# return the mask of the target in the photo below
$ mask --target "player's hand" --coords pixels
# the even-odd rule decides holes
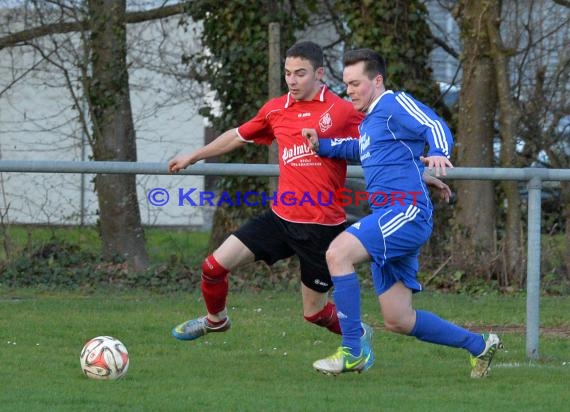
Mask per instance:
[[[427,157],[420,157],[420,159],[429,170],[435,169],[435,176],[446,176],[446,167],[453,168],[452,164],[448,158],[444,156],[431,156]]]
[[[317,154],[318,153],[319,145],[319,141],[317,132],[315,129],[307,128],[303,128],[301,132],[303,136],[309,140],[309,147],[313,153]]]
[[[179,155],[169,161],[168,166],[168,171],[171,173],[177,173],[181,170],[185,169],[186,168],[190,165],[194,163],[191,158],[190,155]]]
[[[426,173],[424,176],[424,181],[431,187],[435,189],[439,192],[440,198],[447,203],[449,203],[451,198],[452,193],[450,188],[447,184],[440,180]]]

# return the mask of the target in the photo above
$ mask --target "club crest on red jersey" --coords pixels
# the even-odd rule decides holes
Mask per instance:
[[[319,127],[321,132],[325,132],[327,130],[331,127],[332,127],[332,118],[329,112],[325,112],[321,117],[319,121]]]

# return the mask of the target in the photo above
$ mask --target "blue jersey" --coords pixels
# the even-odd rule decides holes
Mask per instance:
[[[433,112],[430,108],[403,92],[385,91],[373,104],[359,127],[360,138],[319,139],[319,155],[358,161],[362,164],[367,191],[369,195],[369,203],[373,212],[394,206],[417,206],[431,217],[432,207],[428,190],[422,178],[424,166],[420,160],[428,144],[427,156],[444,156],[449,158],[453,144],[452,134],[444,121]]]

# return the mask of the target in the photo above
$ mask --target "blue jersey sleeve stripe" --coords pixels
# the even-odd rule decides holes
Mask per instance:
[[[412,105],[422,114],[424,115],[427,120],[427,125],[431,128],[435,148],[440,149],[448,158],[450,153],[448,141],[445,130],[443,126],[441,121],[437,118],[432,118],[428,116],[425,112],[423,112],[409,96],[405,95],[405,98],[409,100]]]
[[[417,104],[408,96],[404,93],[400,93],[396,98],[396,99],[408,113],[420,123],[429,127],[432,133],[434,143],[437,148],[443,151],[446,156],[448,156],[449,150],[445,137],[445,133],[443,127],[439,121],[431,118],[417,106]]]
[[[401,93],[396,96],[396,99],[405,110],[421,124],[429,127],[431,131],[436,148],[441,150],[446,156],[449,156],[449,148],[443,127],[440,121],[429,117],[426,113],[422,111],[412,99],[404,93]]]
[[[402,92],[396,98],[397,100],[408,113],[416,119],[419,123],[430,127],[437,148],[444,150],[446,145],[444,133],[441,123],[436,120],[431,118],[417,106],[417,105],[409,96]]]

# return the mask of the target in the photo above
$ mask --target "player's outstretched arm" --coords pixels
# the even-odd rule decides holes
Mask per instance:
[[[219,136],[214,140],[205,146],[189,154],[181,154],[170,160],[168,164],[168,169],[170,173],[176,173],[201,160],[221,155],[232,151],[246,144],[239,136],[236,129],[230,129]]]
[[[307,138],[309,142],[309,146],[312,151],[319,156],[357,161],[360,161],[360,155],[358,139],[351,137],[329,138],[323,138],[319,139],[316,129],[303,128],[301,132],[303,136]]]

